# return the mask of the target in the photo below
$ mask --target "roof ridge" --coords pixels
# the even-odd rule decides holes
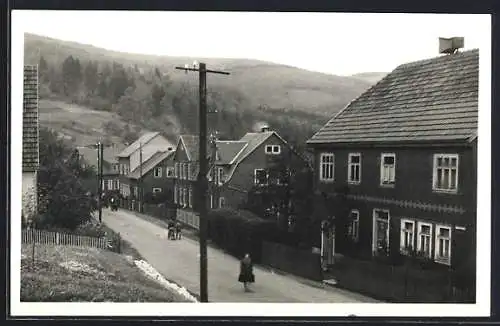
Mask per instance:
[[[477,52],[479,52],[479,49],[475,48],[458,52],[451,54],[444,54],[425,59],[422,59],[405,63],[400,65],[393,70],[395,70],[399,68],[417,65],[421,65],[430,62],[442,61],[447,60],[455,59],[461,56],[469,56],[473,55]]]

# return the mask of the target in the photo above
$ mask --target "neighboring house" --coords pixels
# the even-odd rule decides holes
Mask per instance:
[[[130,189],[132,189],[132,194],[136,196],[139,194],[139,188],[142,188],[145,197],[155,193],[162,193],[165,199],[169,202],[173,202],[173,183],[174,178],[173,161],[174,151],[159,151],[142,164],[142,169],[139,167],[127,175]]]
[[[209,185],[209,191],[207,198],[209,208],[213,209],[227,207],[238,208],[245,203],[250,190],[256,186],[272,183],[279,184],[279,176],[270,175],[267,170],[277,161],[284,159],[298,162],[306,168],[307,164],[298,154],[293,151],[288,143],[275,132],[264,129],[260,132],[248,133],[239,140],[235,141],[216,141],[215,154],[215,160],[211,160],[211,167],[208,175]],[[179,140],[174,158],[174,173],[175,177],[174,194],[174,200],[180,207],[191,211],[196,208],[194,192],[198,176],[199,162],[199,141],[197,136],[189,135],[182,135]],[[207,147],[208,157],[210,159],[213,148],[208,143]]]
[[[24,66],[24,80],[23,103],[23,137],[22,160],[22,216],[27,220],[34,218],[38,211],[37,172],[39,168],[39,127],[38,104],[38,66]]]
[[[131,196],[131,191],[128,180],[127,175],[138,168],[140,163],[144,163],[159,151],[173,151],[175,146],[158,132],[150,132],[143,135],[117,155],[119,167],[120,181],[120,192],[122,196],[127,197]]]
[[[103,148],[103,190],[105,193],[109,191],[119,191],[120,187],[119,169],[119,165],[117,155],[124,150],[124,145],[114,145]],[[80,154],[83,160],[82,164],[85,168],[85,166],[93,166],[97,172],[98,160],[98,154],[96,148],[83,147],[78,147],[79,154]]]
[[[325,221],[334,217],[336,230],[325,231],[322,247],[325,258],[330,262],[335,250],[346,253],[350,250],[368,256],[417,252],[422,256],[444,266],[458,266],[475,255],[476,191],[478,107],[478,50],[471,50],[401,65],[348,105],[329,121],[307,142],[315,155],[315,188],[318,195],[315,207],[324,207],[323,217]]]

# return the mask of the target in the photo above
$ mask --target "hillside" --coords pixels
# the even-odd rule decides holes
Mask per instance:
[[[254,108],[260,105],[275,108],[285,108],[331,116],[369,87],[374,81],[360,78],[338,76],[309,71],[289,66],[254,60],[242,59],[196,58],[205,62],[213,69],[222,69],[231,72],[231,76],[209,76],[208,89],[228,89],[241,93],[248,101],[249,108]],[[50,63],[60,63],[70,55],[84,61],[92,60],[97,61],[107,61],[112,60],[128,66],[135,66],[147,70],[153,66],[158,67],[162,73],[167,73],[172,81],[190,81],[195,84],[195,77],[175,70],[175,66],[193,62],[193,58],[183,57],[157,56],[122,53],[103,49],[88,45],[65,41],[25,33],[25,63],[37,63],[41,54]]]
[[[363,73],[360,73],[352,75],[350,76],[367,82],[373,84],[377,83],[377,82],[387,75],[387,73],[385,72],[367,72]]]

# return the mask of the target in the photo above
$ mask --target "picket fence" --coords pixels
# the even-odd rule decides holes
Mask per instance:
[[[49,245],[75,246],[82,247],[89,247],[101,249],[109,249],[108,240],[105,238],[94,237],[88,236],[83,236],[58,232],[45,231],[41,230],[33,229],[28,230],[22,230],[22,243],[26,243],[31,244],[33,243]]]

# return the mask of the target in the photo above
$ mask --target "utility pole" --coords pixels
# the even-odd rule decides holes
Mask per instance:
[[[143,202],[142,204],[143,196],[142,178],[143,172],[143,168],[142,166],[143,162],[143,157],[142,142],[140,142],[139,145],[139,151],[140,149],[139,155],[140,153],[139,164],[140,173],[139,182],[139,210],[142,214],[143,209],[142,211]]]
[[[102,223],[102,201],[103,179],[103,145],[99,140],[97,148],[98,152],[98,200],[99,218],[99,222]]]
[[[197,190],[197,194],[199,213],[200,237],[199,235],[200,249],[200,302],[208,302],[208,288],[207,265],[207,185],[208,162],[207,155],[207,118],[206,77],[207,73],[229,75],[229,72],[210,70],[206,69],[206,63],[195,64],[192,68],[187,65],[183,67],[175,67],[179,70],[183,70],[187,73],[189,71],[199,71],[199,161],[199,169]]]

